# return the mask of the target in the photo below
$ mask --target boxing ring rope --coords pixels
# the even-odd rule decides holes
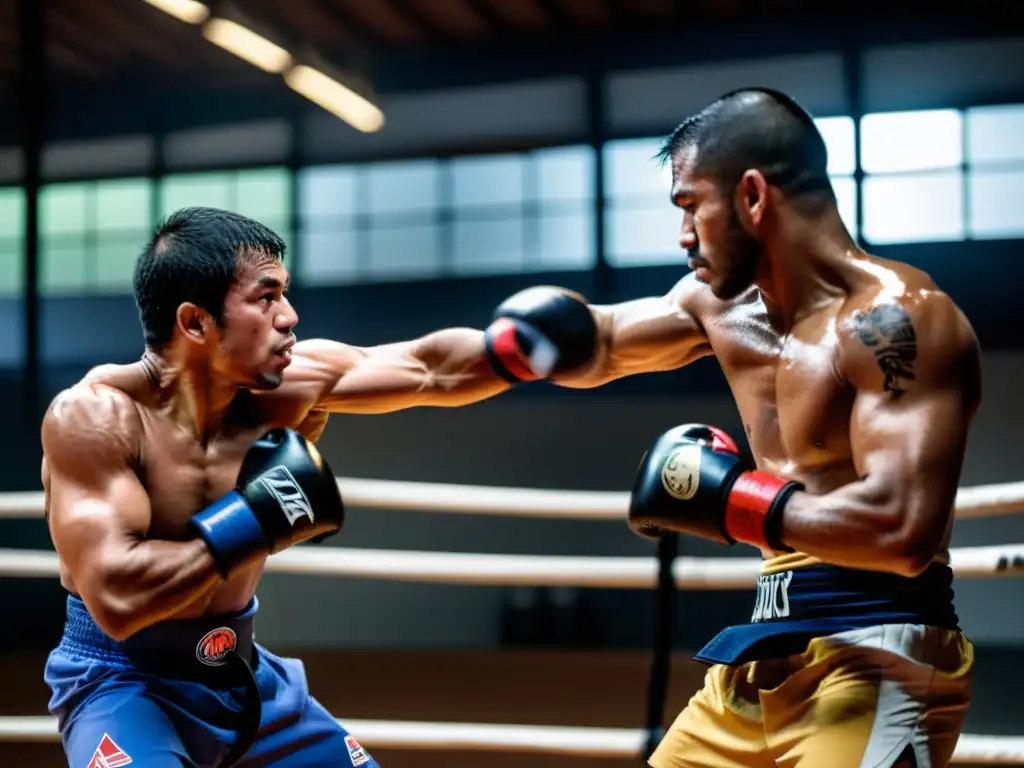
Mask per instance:
[[[557,586],[649,589],[659,585],[659,560],[651,557],[594,557],[472,554],[301,546],[276,554],[267,561],[268,572],[455,584]],[[342,720],[370,748],[506,752],[585,757],[639,757],[649,743],[650,730],[640,729]],[[348,507],[589,520],[625,520],[629,494],[610,492],[582,492],[337,478]],[[671,559],[671,583],[677,588],[732,590],[752,588],[761,565],[757,558],[706,558],[678,557]],[[1024,574],[1024,544],[953,548],[950,562],[958,578],[976,578]],[[955,512],[960,519],[1024,512],[1024,483],[1008,483],[959,489]],[[953,760],[955,764],[1024,765],[1024,738],[965,734],[960,737]],[[0,549],[0,577],[52,578],[60,573],[55,552]],[[57,742],[59,738],[53,717],[0,717],[0,742]],[[44,494],[37,492],[0,494],[0,518],[42,518]]]
[[[566,518],[578,520],[621,520],[625,518],[629,496],[628,492],[554,490],[385,480],[338,477],[338,484],[348,507],[466,514],[547,518]],[[1024,481],[959,488],[956,500],[956,515],[961,519],[1010,514],[1024,510]],[[0,518],[33,518],[41,516],[44,504],[42,492],[13,492],[0,494]]]
[[[658,564],[656,558],[517,555],[429,552],[334,547],[322,548],[299,546],[276,554],[267,561],[266,571],[311,576],[365,578],[400,581],[487,586],[531,586],[638,589],[649,589],[656,585]],[[677,557],[673,565],[676,588],[711,590],[735,590],[751,588],[760,570],[761,561],[756,558],[703,558]],[[1009,575],[1024,568],[1024,544],[960,548],[951,551],[952,568],[959,579]],[[58,559],[54,552],[0,549],[0,577],[51,577],[59,575]]]
[[[606,758],[611,757],[632,758],[641,752],[646,734],[640,729],[502,725],[466,723],[428,723],[413,721],[384,721],[340,719],[339,723],[357,735],[362,743],[380,749],[404,749],[495,752],[517,752],[541,755]],[[953,760],[956,764],[1013,765],[1017,757],[1024,753],[1024,737],[997,737],[962,735]],[[59,741],[55,718],[47,717],[0,717],[0,742],[9,741],[44,743]]]

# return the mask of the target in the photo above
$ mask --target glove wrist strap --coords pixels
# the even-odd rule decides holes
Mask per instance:
[[[782,543],[782,513],[786,502],[792,493],[804,487],[800,484],[758,471],[743,472],[730,489],[725,509],[724,526],[728,535],[734,540],[746,543],[767,551],[788,552],[794,551]]]
[[[539,378],[532,370],[527,359],[522,352],[518,341],[516,324],[508,318],[499,318],[485,330],[485,346],[491,366],[503,379],[513,384],[534,381]]]
[[[245,562],[256,553],[268,549],[263,529],[247,502],[237,491],[232,491],[192,517],[188,526],[191,533],[202,538],[213,554],[218,570],[226,578],[234,567]]]

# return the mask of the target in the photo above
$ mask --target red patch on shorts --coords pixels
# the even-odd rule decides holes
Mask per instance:
[[[108,734],[104,733],[100,743],[93,755],[91,760],[86,768],[118,768],[129,764],[133,762],[132,758],[122,750],[117,745]]]
[[[369,761],[369,756],[356,739],[356,738],[348,734],[345,738],[346,745],[353,766],[359,766]]]

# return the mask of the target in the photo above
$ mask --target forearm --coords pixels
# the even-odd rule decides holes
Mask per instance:
[[[941,539],[943,525],[929,526],[926,535],[914,534],[912,523],[915,516],[913,500],[897,496],[866,481],[858,481],[826,494],[817,495],[805,492],[796,492],[788,499],[782,514],[782,541],[786,546],[834,565],[858,569],[896,572],[909,576],[917,575],[929,564]]]
[[[323,349],[310,348],[304,353],[320,363],[331,378],[330,388],[321,395],[316,405],[318,409],[339,413],[382,414],[420,406],[453,407],[477,402],[501,393],[510,386],[490,365],[482,331],[469,328],[451,328],[433,332],[414,340],[374,347],[364,351],[355,362],[342,365],[331,357],[338,355],[332,342]],[[337,373],[338,368],[344,368],[342,375]]]
[[[511,384],[497,372],[491,363],[486,346],[484,331],[467,328],[451,328],[430,333],[420,340],[416,357],[423,362],[424,387],[423,391],[430,406],[453,407],[466,405],[493,397],[509,389]]]
[[[218,572],[210,550],[203,541],[196,539],[182,542],[154,540],[141,540],[107,556],[97,567],[88,582],[88,588],[83,590],[83,596],[97,621],[114,639],[123,639],[145,627],[175,615],[206,596],[223,581]]]

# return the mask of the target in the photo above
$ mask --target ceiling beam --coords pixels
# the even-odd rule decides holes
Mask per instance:
[[[49,8],[47,16],[48,29],[52,40],[58,40],[68,47],[72,52],[94,61],[104,69],[109,69],[127,58],[129,52],[121,45],[113,45],[101,40],[88,29],[78,24],[59,8]]]
[[[574,26],[572,21],[566,12],[559,4],[557,0],[537,0],[538,4],[546,15],[554,28],[559,31],[565,31],[570,29]]]
[[[146,23],[99,3],[95,6],[82,3],[68,3],[63,8],[70,21],[107,44],[127,48],[149,60],[156,60],[160,66],[172,71],[184,71],[189,57],[182,55],[182,51],[166,36],[155,32],[167,17],[164,13],[153,8],[148,9],[153,15],[152,23]],[[176,20],[166,19],[176,24],[182,24]]]
[[[332,18],[346,30],[348,34],[355,38],[357,45],[367,49],[376,50],[389,47],[390,43],[382,34],[363,19],[353,13],[341,3],[334,0],[323,0],[323,13]]]
[[[377,0],[381,2],[389,1],[394,10],[413,24],[430,40],[434,42],[446,42],[452,40],[453,36],[440,24],[423,11],[413,0]]]
[[[474,13],[481,18],[490,29],[491,32],[502,33],[509,29],[506,23],[490,4],[487,0],[467,0],[467,2]]]

